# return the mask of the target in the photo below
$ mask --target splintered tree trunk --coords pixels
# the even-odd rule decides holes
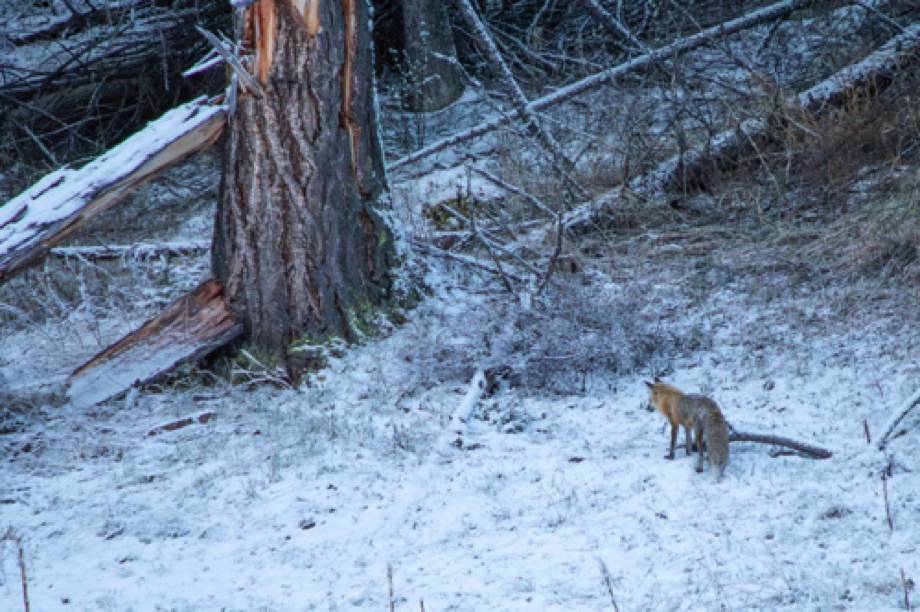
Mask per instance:
[[[406,58],[409,70],[415,86],[409,97],[410,110],[428,112],[442,109],[457,100],[463,92],[458,66],[450,61],[456,56],[449,20],[441,0],[402,0]]]
[[[386,183],[374,101],[371,43],[366,0],[263,0],[244,9],[243,48],[253,50],[247,68],[261,85],[261,96],[240,89],[231,124],[215,232],[212,264],[216,278],[225,285],[227,301],[236,319],[244,324],[250,340],[261,349],[278,355],[294,340],[335,336],[354,339],[353,323],[389,297],[394,251],[389,226],[373,207],[385,195]]]

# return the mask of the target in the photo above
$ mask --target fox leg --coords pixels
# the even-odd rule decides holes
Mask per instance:
[[[698,450],[698,460],[696,468],[696,472],[701,473],[703,472],[703,439],[704,427],[699,423],[695,428],[695,432],[696,442]]]
[[[692,443],[691,428],[688,426],[684,426],[685,436],[685,443],[686,455],[689,456],[691,455],[691,449],[693,445]]]
[[[679,425],[672,425],[671,430],[671,434],[669,454],[665,456],[666,459],[673,460],[675,455],[675,447],[678,431]]]

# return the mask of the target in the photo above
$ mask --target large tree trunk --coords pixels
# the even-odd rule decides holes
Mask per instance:
[[[255,50],[248,68],[262,86],[262,97],[240,90],[231,124],[214,240],[213,265],[215,275],[226,287],[227,301],[236,319],[244,323],[250,340],[261,349],[277,354],[294,342],[336,335],[350,340],[356,336],[355,323],[389,297],[394,250],[389,226],[373,207],[387,190],[374,101],[371,45],[366,0],[314,0],[310,1],[262,0],[244,10],[243,47]]]
[[[406,60],[413,87],[408,100],[410,110],[424,112],[440,110],[457,100],[463,91],[458,65],[451,62],[449,58],[455,58],[455,50],[449,20],[441,0],[402,0]]]

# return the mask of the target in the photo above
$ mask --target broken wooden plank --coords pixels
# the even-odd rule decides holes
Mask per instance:
[[[226,108],[203,97],[169,111],[120,144],[78,170],[62,168],[46,176],[21,194],[0,207],[0,284],[22,270],[41,261],[55,245],[96,216],[124,198],[135,189],[192,153],[208,147],[220,134],[226,122]]]
[[[105,349],[72,373],[68,381],[67,395],[72,405],[80,407],[91,406],[121,394],[133,386],[143,384],[171,371],[179,365],[196,360],[233,340],[243,332],[243,326],[235,322],[224,300],[222,285],[213,280],[208,280],[192,292],[176,301],[165,311],[119,341]]]

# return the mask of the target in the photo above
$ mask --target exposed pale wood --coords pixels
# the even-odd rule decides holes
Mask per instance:
[[[121,340],[107,348],[74,371],[68,381],[67,397],[74,406],[89,406],[119,395],[135,385],[151,381],[184,363],[196,360],[231,341],[242,333],[243,327],[235,322],[224,300],[222,285],[213,280],[208,280],[188,295],[176,301],[167,310]]]
[[[22,270],[41,261],[53,247],[93,218],[123,199],[135,189],[194,152],[204,149],[216,140],[226,123],[226,112],[223,106],[210,104],[204,97],[172,110],[105,154],[77,170],[63,168],[45,177],[33,186],[0,208],[0,284]]]

